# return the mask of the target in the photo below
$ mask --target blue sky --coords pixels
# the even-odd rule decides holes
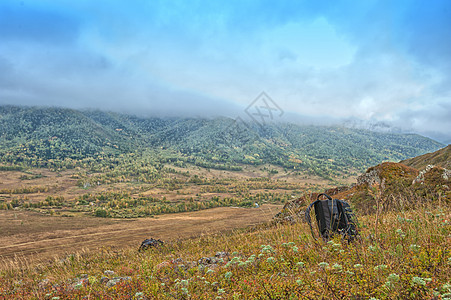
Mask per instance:
[[[300,122],[317,118],[359,124],[384,124],[430,136],[445,142],[451,142],[451,1],[440,0],[422,1],[212,1],[89,1],[1,0],[0,5],[0,104],[53,105],[77,108],[96,108],[141,114],[207,116],[226,115],[232,117],[239,116],[260,92],[266,91],[288,115],[297,114]]]

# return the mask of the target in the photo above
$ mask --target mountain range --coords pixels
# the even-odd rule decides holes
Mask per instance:
[[[383,161],[399,161],[434,151],[445,146],[436,141],[416,134],[401,134],[335,126],[312,126],[289,123],[272,123],[263,125],[241,122],[228,118],[172,118],[142,117],[96,110],[78,110],[50,107],[34,107],[0,106],[0,163],[7,165],[36,166],[46,166],[47,161],[81,161],[87,159],[102,159],[127,155],[131,153],[142,155],[149,155],[183,165],[190,164],[208,168],[239,170],[244,165],[259,165],[268,164],[290,170],[309,173],[326,178],[336,176],[353,175]]]

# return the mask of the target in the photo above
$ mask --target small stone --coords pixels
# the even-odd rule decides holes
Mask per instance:
[[[104,275],[109,276],[111,276],[115,274],[115,272],[111,270],[106,270],[105,272],[104,270]]]
[[[183,259],[182,258],[178,258],[174,260],[173,261],[174,264],[178,264],[183,263]]]
[[[130,281],[131,279],[131,277],[127,277],[129,276],[125,277],[116,277],[108,281],[106,284],[107,287],[112,287],[121,281]]]
[[[103,277],[105,276],[101,277],[100,281],[102,284],[106,284],[109,280],[109,278],[107,277]]]
[[[218,258],[214,257],[204,257],[200,259],[199,259],[198,263],[199,265],[203,265],[216,264],[218,262]]]
[[[85,279],[80,279],[82,280],[78,280],[71,286],[75,289],[78,289],[82,287],[83,287],[84,283],[85,283]]]
[[[121,279],[113,279],[109,280],[106,284],[107,287],[112,287],[117,284],[120,280]]]
[[[44,288],[48,286],[49,285],[49,281],[48,279],[44,279],[40,281],[38,285],[40,288]]]
[[[156,271],[157,270],[170,266],[170,262],[166,261],[165,261],[163,262],[162,262],[159,264],[155,266]]]
[[[361,175],[357,178],[357,184],[360,185],[365,185],[363,184],[370,186],[377,184],[377,185],[381,184],[381,180],[379,176],[379,172],[374,169],[370,171]]]
[[[229,255],[229,253],[227,252],[217,252],[215,255],[215,257],[220,258],[228,257]]]

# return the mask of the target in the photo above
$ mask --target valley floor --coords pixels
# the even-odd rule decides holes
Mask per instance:
[[[268,221],[281,209],[280,205],[265,204],[257,208],[247,208],[225,207],[209,209],[201,211],[162,215],[151,218],[127,219],[108,219],[83,216],[67,217],[44,215],[40,213],[28,211],[0,211],[0,260],[4,263],[15,257],[23,257],[30,261],[38,260],[43,261],[83,250],[92,251],[100,247],[109,247],[117,249],[128,247],[138,247],[143,240],[151,237],[168,241],[172,241],[189,238],[201,235],[228,231]]]

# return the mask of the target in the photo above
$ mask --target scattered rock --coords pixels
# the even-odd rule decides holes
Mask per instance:
[[[182,258],[178,258],[172,261],[173,264],[178,264],[183,263],[183,259]]]
[[[304,220],[304,210],[306,207],[306,198],[302,197],[286,203],[281,211],[274,216],[273,219],[277,222],[288,222],[293,224]]]
[[[215,257],[220,258],[222,258],[229,257],[229,253],[228,252],[224,252],[225,251],[221,252],[217,252],[215,255]]]
[[[433,168],[434,168],[434,165],[428,165],[424,170],[420,171],[419,175],[413,180],[412,184],[414,184],[418,183],[423,184],[424,182],[424,175],[428,172]]]
[[[109,280],[106,284],[107,287],[112,287],[121,281],[130,281],[131,279],[131,277],[127,277],[129,276],[125,277],[115,277]]]
[[[199,258],[198,263],[200,265],[204,265],[217,264],[219,260],[217,257],[204,257],[200,259]]]
[[[424,170],[420,171],[418,176],[412,181],[412,185],[419,183],[420,184],[424,184],[425,182],[425,175],[429,174],[434,168],[438,168],[442,173],[441,174],[441,178],[446,181],[448,181],[451,176],[451,170],[445,169],[446,168],[437,167],[433,165],[428,165]]]
[[[197,262],[193,261],[188,261],[177,265],[176,268],[177,268],[181,269],[186,270],[196,267],[198,265]]]

